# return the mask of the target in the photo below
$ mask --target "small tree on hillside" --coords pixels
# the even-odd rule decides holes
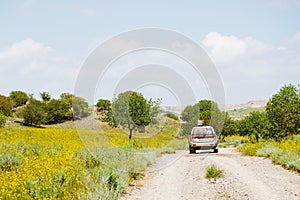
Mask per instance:
[[[140,127],[142,128],[150,124],[151,120],[150,115],[150,106],[145,98],[139,93],[131,91],[127,91],[118,95],[118,96],[115,100],[114,98],[112,105],[113,117],[117,125],[119,125],[123,127],[128,128],[129,132],[129,141],[132,137],[133,131],[138,128]]]
[[[63,93],[59,96],[61,97],[61,102],[65,104],[65,107],[67,107],[69,111],[67,116],[70,120],[72,118],[75,119],[79,119],[88,115],[88,104],[84,98],[78,97],[72,94],[68,93]]]
[[[43,103],[37,100],[32,100],[29,104],[24,107],[20,112],[21,117],[24,119],[24,125],[28,126],[32,126],[39,125],[43,122],[44,116],[44,112]]]
[[[270,122],[270,136],[279,139],[286,137],[287,135],[296,134],[300,134],[300,93],[295,86],[291,85],[284,85],[277,94],[274,94],[267,104],[266,109],[267,116]]]
[[[199,109],[198,104],[194,104],[196,105],[189,105],[185,107],[181,114],[181,119],[186,122],[190,122],[193,119],[194,122],[195,119],[194,120],[193,118],[197,118],[196,121],[198,119],[199,115]]]
[[[12,91],[9,96],[9,98],[14,108],[15,107],[21,106],[26,104],[26,103],[30,98],[25,92],[21,91]]]
[[[79,119],[83,117],[86,117],[88,114],[89,113],[88,110],[89,107],[87,102],[86,102],[84,98],[74,96],[72,99],[73,116],[74,119]]]
[[[7,117],[6,119],[6,115],[5,117],[0,111],[0,127],[4,127],[6,123]]]
[[[149,111],[151,121],[151,125],[155,125],[159,123],[158,116],[160,112],[160,105],[162,101],[162,99],[155,99],[157,100],[150,99],[149,101],[148,99],[148,104],[150,107],[150,113]]]
[[[47,102],[51,100],[51,95],[47,92],[42,92],[41,91],[40,96],[44,102]]]
[[[12,114],[12,105],[9,99],[10,98],[8,98],[5,96],[0,95],[0,113],[1,113],[5,116],[11,116]]]
[[[97,110],[99,117],[99,119],[103,122],[105,122],[109,124],[110,126],[115,127],[116,127],[116,124],[113,118],[112,108],[112,104],[111,104],[110,100],[104,99],[99,99],[96,105],[97,106]]]
[[[65,103],[60,100],[53,99],[51,100],[45,104],[45,109],[44,123],[47,124],[54,124],[63,122],[71,118],[70,117],[69,115],[68,117],[69,107],[67,107]]]

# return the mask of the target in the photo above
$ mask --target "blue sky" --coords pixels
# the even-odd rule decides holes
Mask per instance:
[[[144,27],[156,27],[169,29],[177,31],[189,37],[201,45],[214,62],[223,81],[227,103],[240,103],[251,100],[267,99],[273,94],[284,84],[291,83],[295,85],[299,84],[300,70],[300,0],[248,0],[243,1],[233,0],[219,1],[215,0],[209,1],[86,1],[48,1],[29,0],[25,1],[1,1],[0,6],[0,93],[6,95],[13,90],[22,90],[29,93],[34,93],[37,98],[40,91],[49,91],[55,98],[63,91],[73,92],[74,84],[82,64],[92,50],[104,40],[121,32]],[[169,104],[166,99],[165,104]]]

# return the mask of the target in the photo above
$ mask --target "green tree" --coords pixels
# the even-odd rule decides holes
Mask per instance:
[[[111,104],[110,100],[104,99],[99,99],[96,105],[97,107],[98,112],[101,112],[103,110],[107,110],[111,109]]]
[[[72,106],[72,103],[74,95],[69,93],[62,93],[60,96],[61,101],[64,103],[65,103],[65,105],[69,108],[73,107]]]
[[[183,110],[181,114],[181,119],[186,122],[182,124],[182,134],[188,134],[195,125],[196,121],[200,119],[205,121],[205,125],[212,125],[217,133],[221,133],[223,127],[225,115],[225,113],[222,113],[215,102],[210,100],[200,100],[199,102],[193,105],[193,106],[189,105]]]
[[[202,100],[198,102],[199,110],[199,119],[201,119],[205,121],[205,124],[213,126],[214,128],[217,133],[221,133],[223,128],[225,113],[221,112],[219,108],[218,107],[217,103],[211,100]]]
[[[9,96],[9,98],[13,106],[13,107],[17,107],[20,106],[25,105],[28,100],[30,99],[28,95],[25,92],[21,91],[12,91]]]
[[[113,118],[112,107],[111,101],[106,99],[99,99],[96,105],[97,106],[97,110],[99,117],[99,119],[103,122],[105,122],[109,124],[110,126],[115,127],[116,127],[116,124]]]
[[[196,117],[197,119],[199,114],[199,109],[198,104],[194,104],[196,105],[191,106],[193,105],[189,105],[185,107],[181,114],[181,119],[186,122],[190,122],[192,119]]]
[[[79,119],[83,117],[86,117],[88,114],[88,108],[89,108],[88,104],[85,100],[84,98],[74,96],[72,99],[73,118],[75,119]]]
[[[229,115],[226,111],[225,115],[224,124],[222,132],[223,133],[219,136],[222,138],[233,135],[237,135],[238,133],[238,125],[237,121],[232,120]]]
[[[149,115],[150,113],[151,124],[154,125],[158,124],[159,120],[158,121],[158,116],[160,112],[160,105],[162,100],[160,99],[158,99],[154,100],[150,98],[148,101],[148,105],[150,106],[150,110]]]
[[[24,125],[28,126],[32,126],[39,125],[43,122],[44,116],[44,112],[43,103],[37,100],[31,100],[29,104],[24,107],[20,112],[21,117],[24,119]]]
[[[128,128],[129,132],[129,141],[132,137],[133,131],[138,128],[142,128],[150,124],[151,120],[150,113],[150,106],[145,98],[139,93],[131,91],[127,91],[118,95],[118,96],[115,100],[114,98],[112,105],[113,117],[117,125],[119,125],[125,128]]]
[[[66,93],[61,93],[60,96],[61,99],[72,99],[75,95],[65,92]]]
[[[270,136],[275,138],[279,140],[289,135],[294,134],[300,134],[300,93],[295,86],[291,85],[284,85],[278,93],[274,94],[267,104],[266,109],[267,116],[270,122]]]
[[[51,100],[51,95],[47,92],[42,92],[41,91],[40,96],[44,102],[47,102]]]
[[[2,115],[7,116],[11,116],[12,114],[12,105],[8,97],[1,95],[0,96],[0,113],[2,113]]]
[[[247,116],[243,119],[239,121],[239,129],[240,135],[244,136],[246,135],[251,137],[252,142],[258,142],[260,138],[261,139],[264,139],[269,137],[269,130],[268,132],[269,126],[269,121],[265,112],[261,112],[256,111],[252,112]]]
[[[7,117],[0,112],[0,127],[4,127],[6,123]]]
[[[51,100],[45,104],[45,110],[44,123],[47,124],[54,124],[63,122],[71,118],[70,117],[68,114],[69,112],[69,107],[67,107],[65,103],[60,100],[53,99]]]
[[[194,126],[195,128],[195,124],[198,119],[199,121],[199,117],[198,116],[194,116],[196,117],[190,119],[190,121],[184,122],[183,122],[181,126],[181,130],[180,134],[183,135],[189,135],[191,132],[193,128]]]
[[[68,93],[62,93],[60,96],[61,100],[69,110],[69,111],[67,115],[68,118],[79,119],[88,115],[88,104],[85,100],[84,98],[78,97],[72,94]]]

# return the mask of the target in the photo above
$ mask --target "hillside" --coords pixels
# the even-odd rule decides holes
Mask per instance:
[[[225,109],[233,119],[240,119],[248,115],[250,112],[255,111],[262,111],[266,105],[268,101],[266,100],[253,100],[248,102],[239,104],[231,104],[223,106],[219,106],[223,108],[225,107]],[[180,114],[183,110],[186,107],[182,106],[161,106],[161,109],[162,113],[168,113],[168,112],[180,115]]]
[[[246,103],[238,104],[226,105],[225,108],[226,111],[236,110],[243,109],[253,109],[260,108],[264,107],[267,103],[269,101],[265,100],[252,100],[254,101],[250,101]]]
[[[236,119],[240,119],[246,116],[251,112],[256,111],[263,111],[268,101],[266,100],[259,100],[255,101],[250,101],[246,103],[239,104],[233,105],[226,105],[225,108],[231,118]]]

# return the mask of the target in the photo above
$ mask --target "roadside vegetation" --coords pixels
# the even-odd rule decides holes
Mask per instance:
[[[200,100],[196,105],[186,107],[181,114],[181,118],[184,122],[182,126],[182,135],[188,135],[192,127],[197,119],[203,119],[208,124],[213,126],[218,134],[220,133],[219,137],[220,147],[236,147],[245,155],[266,157],[270,159],[276,164],[280,164],[286,168],[300,172],[300,96],[299,85],[298,87],[291,85],[284,85],[279,91],[270,98],[264,109],[256,109],[246,114],[242,119],[234,120],[225,112],[221,112],[215,102],[208,100]]]
[[[277,94],[273,95],[267,104],[265,112],[259,113],[250,113],[250,115],[239,122],[243,127],[243,132],[239,135],[247,136],[249,142],[239,147],[239,150],[245,155],[266,157],[272,160],[272,163],[279,164],[288,169],[300,172],[300,98],[299,89],[291,85],[283,86]]]
[[[154,162],[156,157],[164,153],[173,153],[178,149],[185,148],[186,140],[181,140],[177,134],[170,134],[169,130],[176,133],[177,125],[170,121],[166,130],[147,138],[133,138],[129,143],[127,135],[115,129],[111,129],[101,134],[102,138],[106,138],[109,140],[101,140],[101,146],[109,148],[102,148],[91,150],[86,149],[79,137],[76,129],[71,129],[12,127],[1,128],[0,159],[0,199],[117,199],[125,190],[127,186],[133,184],[135,180],[143,176],[146,167]],[[100,134],[99,132],[88,130],[84,132],[85,140],[92,139],[94,134]]]
[[[142,177],[147,167],[153,163],[157,157],[165,153],[174,153],[178,149],[186,149],[186,139],[179,135],[180,122],[166,117],[162,128],[158,122],[159,113],[158,101],[147,100],[143,98],[141,94],[135,93],[133,99],[130,103],[131,107],[128,114],[132,121],[127,121],[126,116],[121,115],[114,122],[111,111],[113,105],[115,109],[128,103],[127,99],[119,98],[122,102],[99,101],[97,105],[98,117],[111,117],[111,120],[98,120],[104,127],[102,132],[91,130],[87,125],[86,130],[80,130],[80,136],[72,121],[82,119],[89,115],[88,105],[84,99],[64,92],[59,99],[53,99],[47,91],[40,94],[41,101],[21,91],[14,91],[8,97],[0,96],[0,147],[0,199],[118,199],[128,186],[134,184],[135,180]],[[121,120],[131,123],[134,127],[131,134],[128,128]],[[89,144],[95,144],[95,137],[100,138],[97,142],[98,148],[89,148]],[[67,128],[54,128],[64,126],[60,123],[66,124]],[[134,111],[138,104],[140,107]],[[140,120],[141,115],[145,118]],[[105,115],[103,111],[110,114]],[[149,128],[150,124],[154,126]]]

